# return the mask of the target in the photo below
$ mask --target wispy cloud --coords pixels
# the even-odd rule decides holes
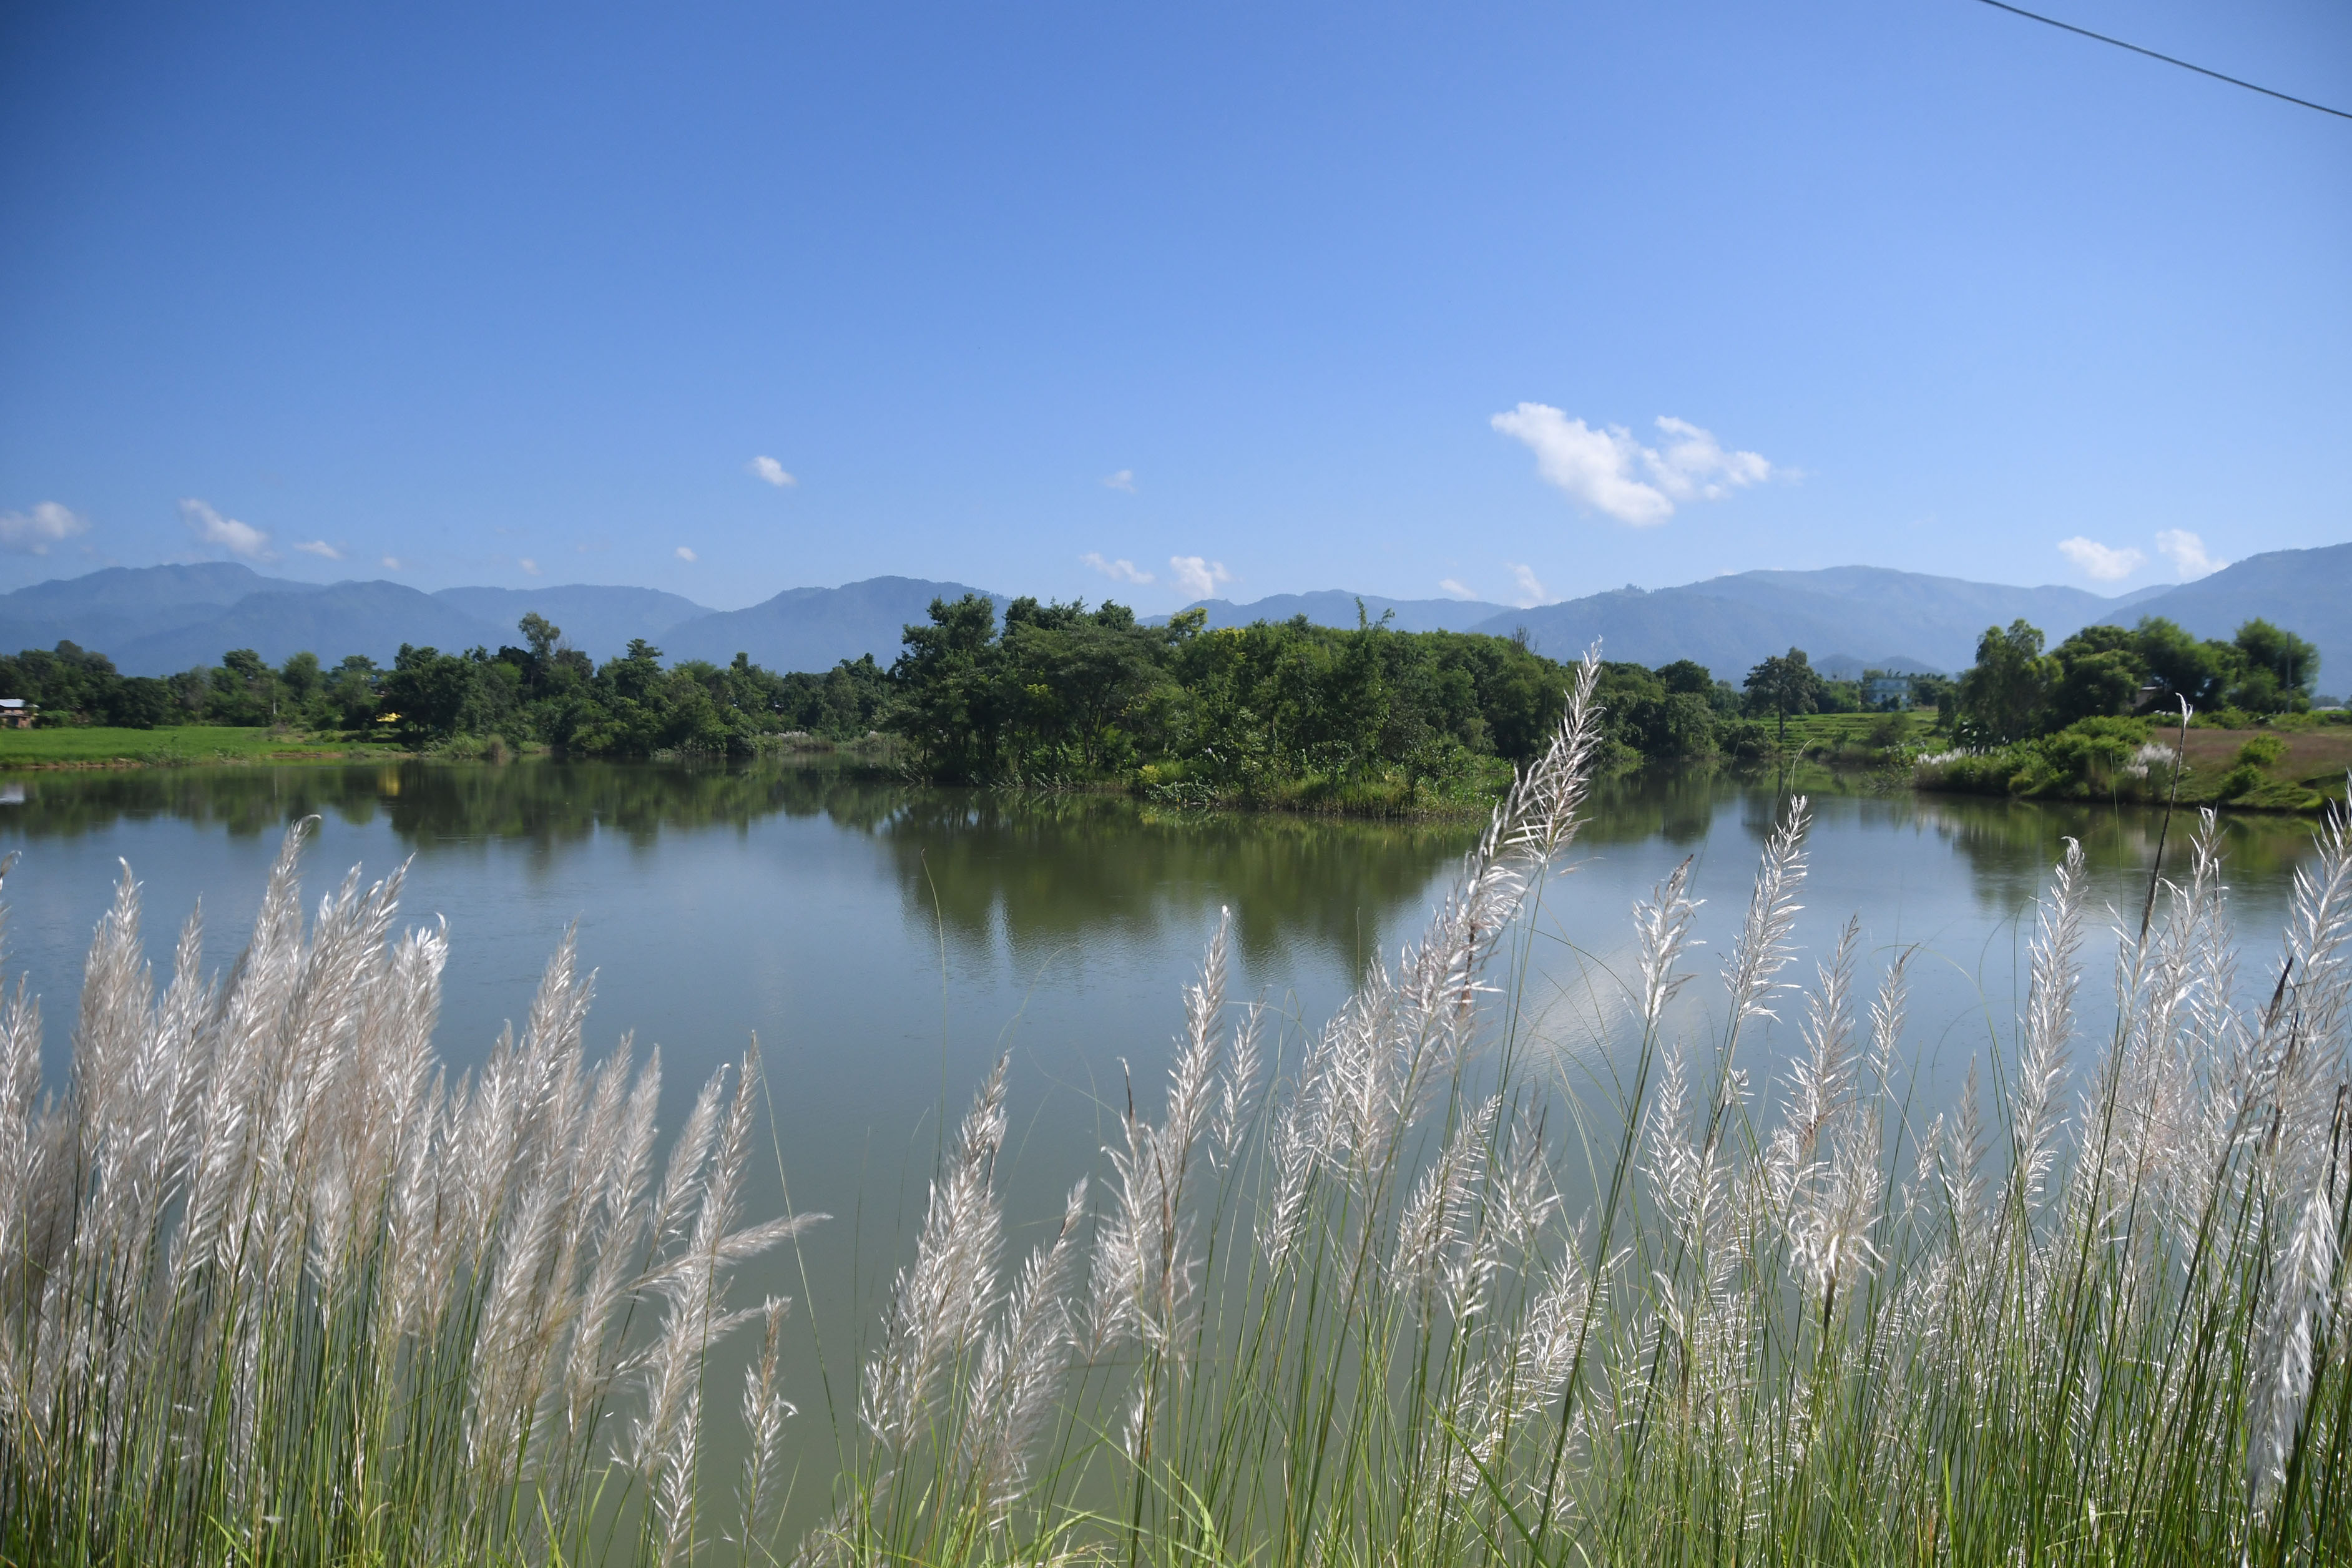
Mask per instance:
[[[1101,482],[1105,487],[1132,494],[1138,492],[1133,470],[1123,468],[1104,478]]]
[[[1195,556],[1171,556],[1169,563],[1172,581],[1178,586],[1197,596],[1205,597],[1214,591],[1217,585],[1234,581],[1233,575],[1223,563]]]
[[[50,547],[90,530],[89,519],[55,500],[36,503],[28,511],[0,512],[0,550],[38,555],[47,554]]]
[[[1464,599],[1475,599],[1478,596],[1472,588],[1457,580],[1449,577],[1439,580],[1438,585],[1442,592],[1454,597]]]
[[[291,547],[297,551],[331,561],[340,561],[345,558],[345,551],[327,542],[321,540],[310,542],[297,542]]]
[[[541,574],[541,569],[534,559],[526,557],[518,559],[518,563],[527,575],[536,576]]]
[[[1623,426],[1592,427],[1553,406],[1529,402],[1491,417],[1492,427],[1522,442],[1536,454],[1539,476],[1579,502],[1634,527],[1662,524],[1681,502],[1725,499],[1737,489],[1774,478],[1776,468],[1758,452],[1726,449],[1712,433],[1679,418],[1660,416],[1654,423],[1665,437],[1659,447],[1644,447]]]
[[[776,488],[790,488],[797,485],[797,479],[784,468],[779,461],[771,456],[755,456],[747,466],[747,471],[761,480]]]
[[[2172,563],[2179,577],[2185,581],[2197,579],[2219,570],[2230,563],[2211,558],[2197,533],[2180,530],[2168,530],[2158,532],[2155,542],[2158,551]]]
[[[381,557],[381,565],[387,570],[398,571],[404,569],[402,562],[396,557],[389,554]]]
[[[1098,552],[1089,552],[1081,557],[1082,563],[1114,580],[1137,584],[1150,584],[1156,580],[1153,574],[1140,570],[1130,561],[1124,559],[1108,560]]]
[[[677,559],[691,564],[698,560],[697,552],[689,547],[682,545],[676,548],[674,552]]]
[[[2057,547],[2081,572],[2096,581],[2106,582],[2117,581],[2133,574],[2147,560],[2145,553],[2135,547],[2111,547],[2082,535],[2060,541]]]
[[[1523,607],[1533,607],[1549,602],[1551,595],[1528,564],[1507,563],[1518,590],[1517,603]]]
[[[178,503],[183,521],[202,544],[252,560],[275,560],[268,533],[242,521],[226,517],[202,500],[188,497]]]

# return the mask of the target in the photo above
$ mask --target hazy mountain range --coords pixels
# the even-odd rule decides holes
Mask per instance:
[[[272,663],[307,648],[330,663],[351,652],[388,663],[402,642],[454,649],[520,642],[515,623],[533,610],[562,627],[568,641],[602,661],[642,636],[674,658],[729,660],[740,650],[771,669],[821,669],[868,652],[886,664],[898,652],[902,626],[923,619],[930,600],[976,591],[959,584],[884,576],[834,588],[795,587],[743,610],[715,611],[677,595],[650,589],[579,584],[530,588],[455,587],[430,594],[384,581],[310,584],[266,577],[240,564],[212,563],[104,570],[0,595],[0,650],[50,646],[64,638],[109,654],[127,674],[163,674],[215,662],[227,648],[253,647]],[[1869,667],[1954,671],[1969,664],[1982,629],[2023,616],[2057,641],[2085,625],[2168,616],[2200,636],[2228,637],[2242,620],[2260,615],[2310,638],[2321,647],[2323,690],[2352,686],[2352,543],[2252,556],[2195,583],[2107,597],[2064,586],[2016,587],[1854,565],[1806,572],[1753,571],[1654,591],[1631,587],[1526,609],[1475,601],[1360,598],[1366,613],[1403,630],[1448,629],[1508,635],[1522,630],[1543,653],[1569,658],[1598,637],[1607,657],[1654,665],[1687,657],[1734,680],[1767,655],[1803,647],[1818,667],[1843,675]],[[1201,601],[1212,627],[1304,616],[1320,625],[1354,626],[1360,595],[1333,589],[1252,602]]]

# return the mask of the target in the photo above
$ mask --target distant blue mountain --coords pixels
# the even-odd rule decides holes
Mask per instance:
[[[1399,631],[1467,630],[1507,612],[1506,606],[1480,601],[1446,599],[1397,600],[1339,590],[1327,590],[1302,594],[1272,595],[1243,605],[1224,599],[1201,600],[1188,607],[1206,610],[1208,628],[1244,626],[1259,621],[1282,622],[1304,614],[1311,624],[1339,626],[1355,626],[1359,601],[1369,617],[1376,622],[1386,613],[1394,612],[1389,626]],[[1150,617],[1154,624],[1164,624],[1169,616]]]
[[[74,639],[110,656],[124,673],[160,675],[217,663],[227,649],[251,647],[274,665],[298,652],[311,651],[331,666],[347,654],[363,654],[389,666],[401,643],[436,646],[447,652],[520,640],[408,586],[382,581],[354,582],[320,586],[276,583],[201,619],[129,639]]]
[[[571,584],[528,588],[460,587],[439,590],[430,597],[499,631],[488,646],[522,645],[517,625],[525,614],[536,612],[563,631],[565,642],[599,662],[619,656],[632,639],[642,637],[659,644],[664,634],[681,623],[715,613],[706,606],[677,595],[647,588],[593,584]]]
[[[1763,658],[1801,647],[1817,662],[1837,659],[1865,667],[1955,670],[1972,663],[1977,640],[1987,626],[2025,618],[2043,630],[2053,643],[2083,626],[2123,616],[2126,603],[2065,586],[2020,587],[1860,566],[1803,572],[1753,571],[1654,591],[1615,590],[1497,617],[1476,629],[1500,634],[1524,626],[1541,651],[1557,658],[1573,657],[1597,639],[1605,657],[1653,665],[1687,658],[1707,666],[1719,679],[1737,680]]]
[[[704,658],[722,665],[742,651],[755,663],[779,671],[827,669],[839,661],[870,654],[887,667],[899,653],[904,626],[924,622],[934,598],[956,599],[968,593],[983,593],[1002,612],[1007,598],[957,584],[885,575],[833,588],[804,587],[787,590],[762,603],[740,610],[709,613],[672,626],[660,644],[672,658]]]

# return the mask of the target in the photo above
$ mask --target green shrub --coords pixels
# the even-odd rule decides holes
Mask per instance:
[[[2288,750],[2287,742],[2273,734],[2260,734],[2250,739],[2239,749],[2236,760],[2241,767],[2250,767],[2260,772],[2269,770],[2284,758]]]

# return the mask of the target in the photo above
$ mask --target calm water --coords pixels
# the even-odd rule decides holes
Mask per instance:
[[[769,1287],[812,1299],[833,1348],[864,1330],[929,1171],[943,1103],[957,1115],[998,1049],[1014,1052],[1007,1208],[1018,1219],[1058,1212],[1058,1195],[1108,1138],[1127,1065],[1153,1109],[1186,983],[1222,906],[1232,909],[1239,939],[1236,994],[1261,993],[1308,1026],[1328,1016],[1370,953],[1391,952],[1415,931],[1475,833],[1463,825],[1411,827],[1269,817],[1167,818],[1118,798],[1017,798],[855,781],[818,768],[714,769],[597,764],[416,765],[15,774],[0,782],[0,847],[22,851],[7,884],[7,956],[47,1000],[48,1072],[61,1069],[84,950],[123,859],[144,884],[149,950],[164,965],[180,921],[202,899],[210,961],[233,962],[286,823],[314,813],[323,820],[307,861],[313,897],[356,862],[375,875],[408,859],[407,915],[450,923],[441,1050],[464,1067],[526,1009],[541,967],[570,921],[598,979],[590,1039],[599,1051],[626,1029],[665,1049],[669,1125],[696,1084],[757,1031],[767,1052],[792,1201],[833,1214],[797,1268],[746,1280],[743,1298]],[[2091,852],[2094,902],[2137,912],[2154,843],[2155,818],[2137,812],[1901,795],[1819,798],[1801,935],[1816,954],[1852,912],[1874,959],[1917,942],[1912,1039],[1937,1093],[2014,1014],[2032,900],[2070,834]],[[1532,947],[1530,1000],[1549,1060],[1570,1090],[1589,1089],[1608,1059],[1631,905],[1686,855],[1695,858],[1706,975],[1726,952],[1777,804],[1770,790],[1706,776],[1611,781],[1601,792],[1572,875],[1552,887]],[[2239,926],[2250,947],[2249,978],[2271,963],[2293,868],[2308,851],[2308,827],[2293,820],[2248,819],[2229,827]],[[2089,1028],[2100,1030],[2109,942],[2091,952]],[[1702,1037],[1720,993],[1705,981],[1686,992],[1689,1026]],[[810,1438],[824,1418],[814,1389],[803,1402]]]

